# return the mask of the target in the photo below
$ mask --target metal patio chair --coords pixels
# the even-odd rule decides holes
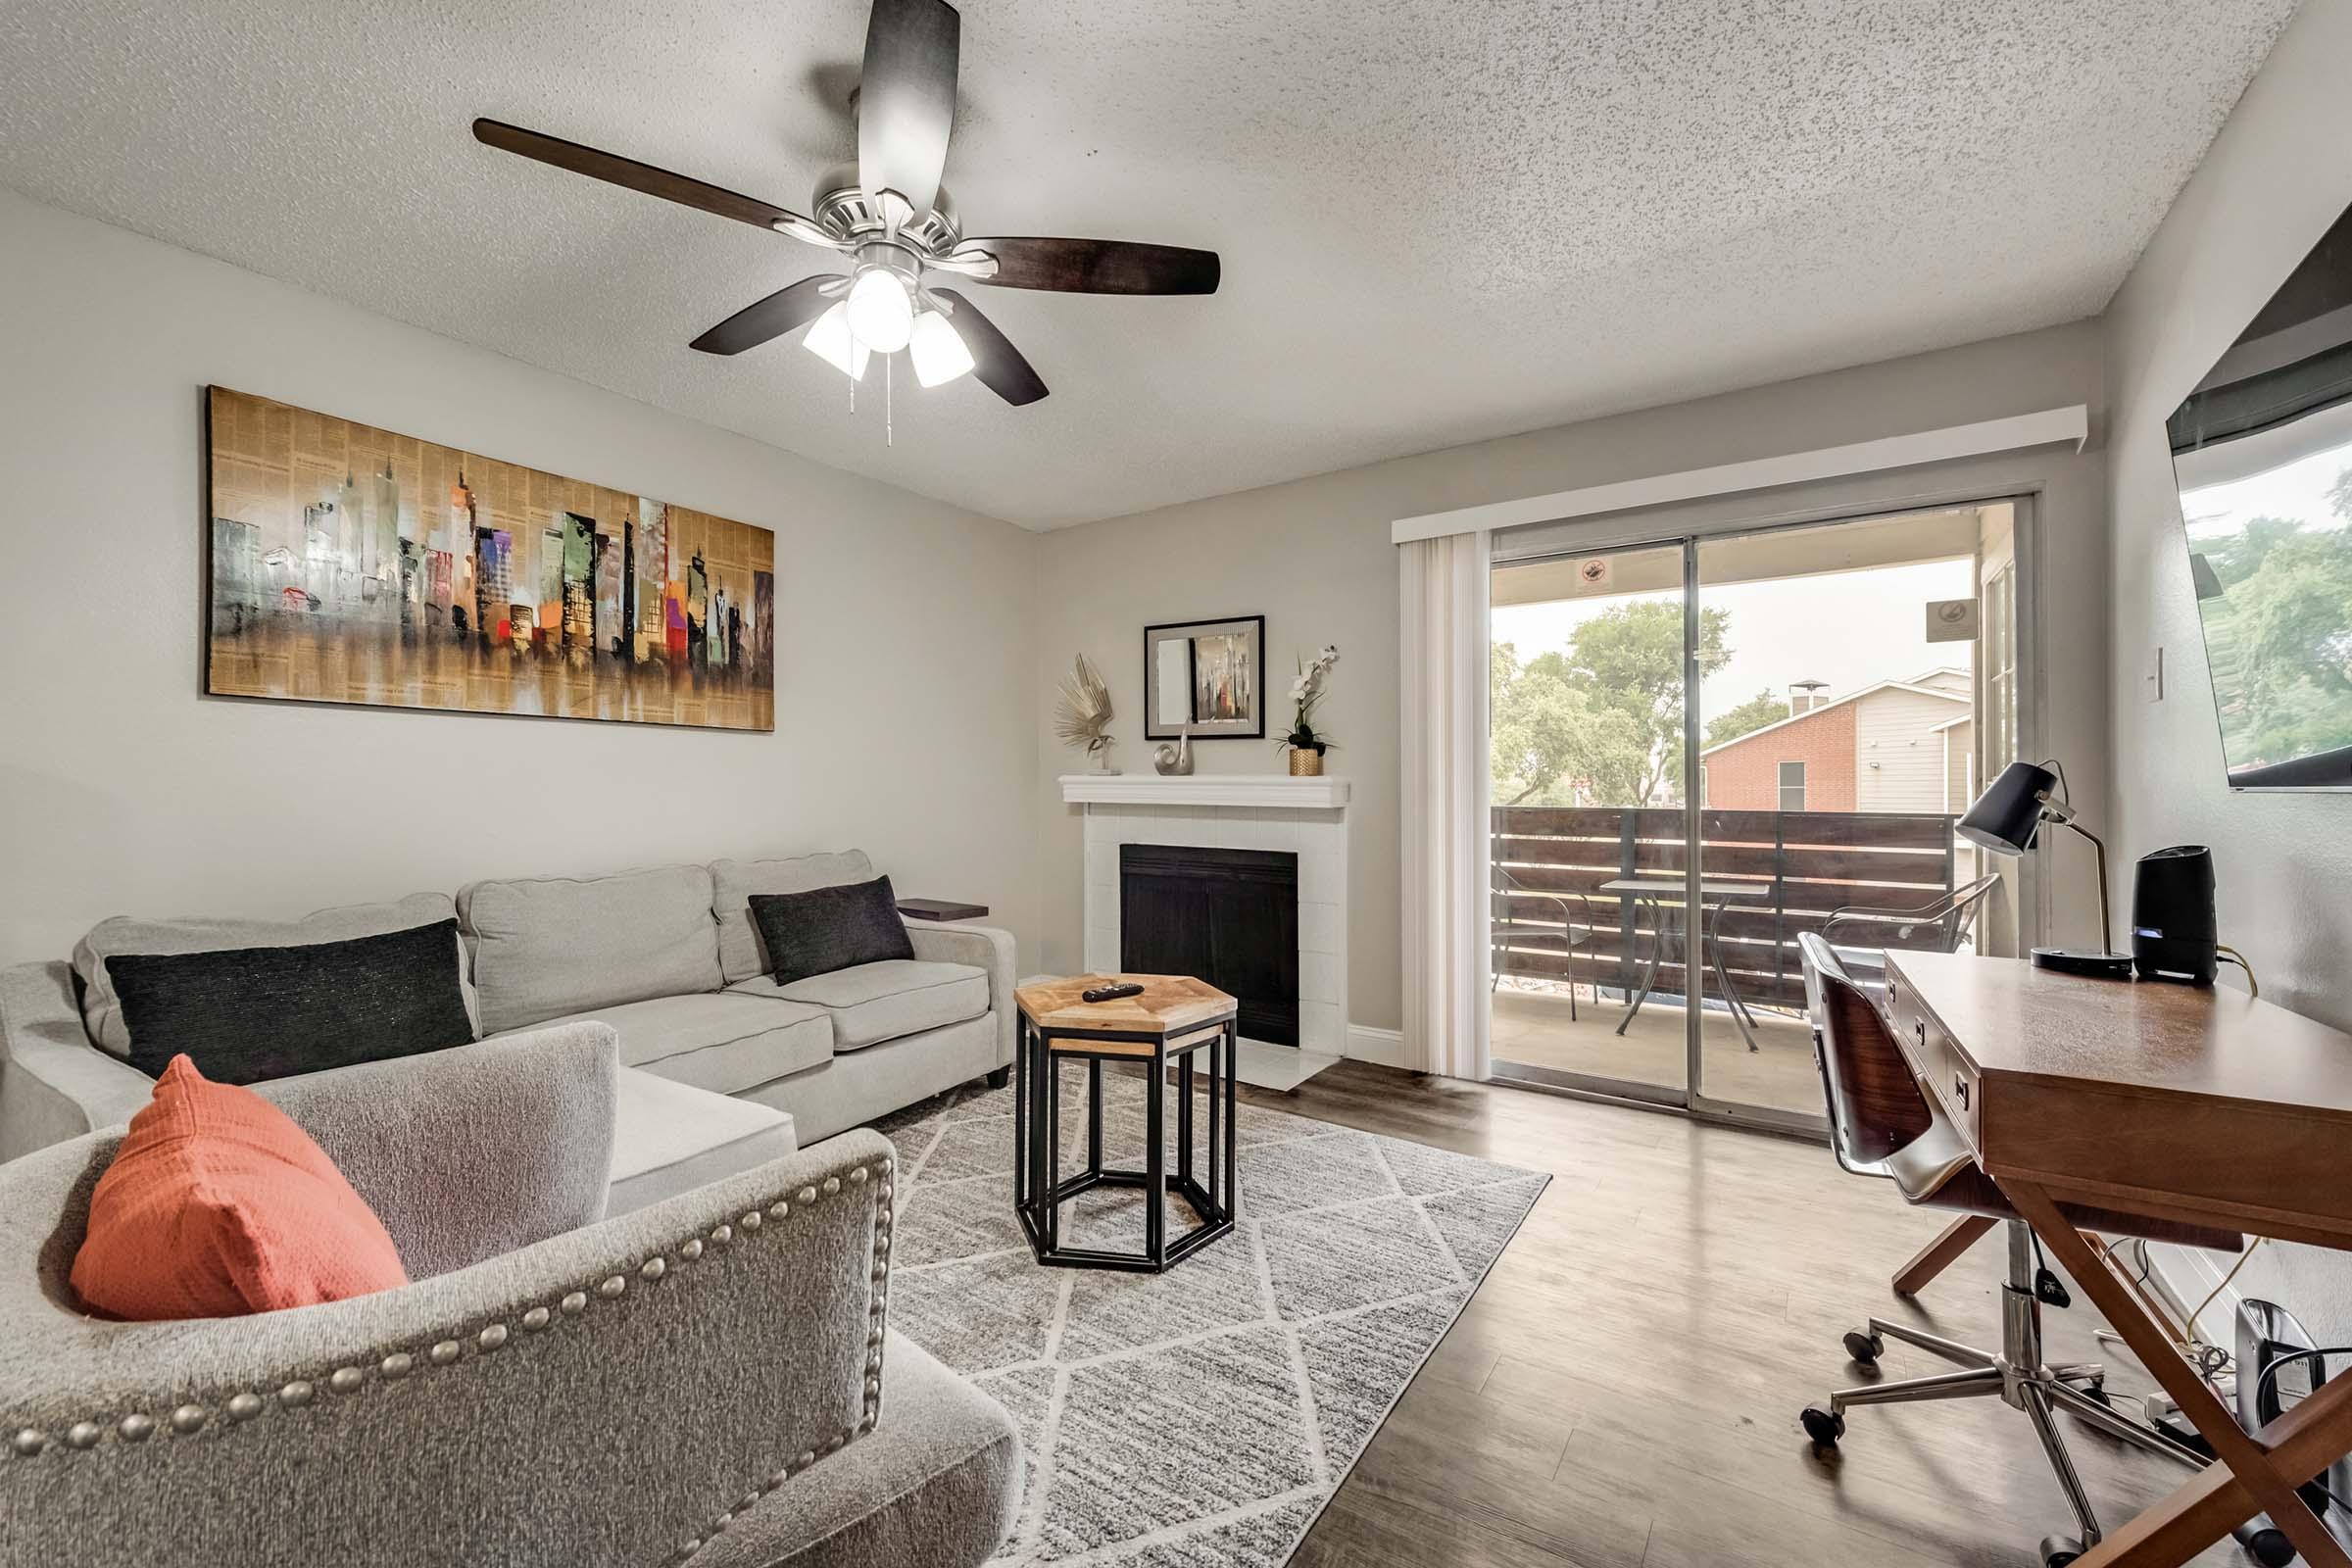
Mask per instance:
[[[1504,972],[1504,956],[1515,932],[1549,943],[1556,936],[1559,948],[1570,960],[1567,969],[1572,1022],[1577,1021],[1575,960],[1600,926],[1591,900],[1583,893],[1543,890],[1529,887],[1498,862],[1493,862],[1491,895],[1493,964],[1490,989],[1494,990]],[[1559,912],[1558,929],[1522,921],[1513,913],[1513,896],[1548,903]]]

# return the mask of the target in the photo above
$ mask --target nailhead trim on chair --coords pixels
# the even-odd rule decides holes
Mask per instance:
[[[754,1492],[714,1518],[706,1536],[717,1535],[739,1514],[803,1469],[871,1432],[878,1422],[886,1301],[885,1293],[895,1157],[887,1153],[871,1166],[857,1167],[848,1178],[853,1187],[872,1180],[876,1213],[867,1360],[860,1420],[816,1448],[794,1455]],[[578,1317],[594,1297],[612,1301],[625,1294],[629,1280],[616,1272],[588,1289],[567,1293],[557,1305],[564,1317]],[[205,1406],[187,1402],[170,1410],[165,1424],[175,1437],[196,1437],[207,1431],[213,1413]],[[63,1434],[63,1448],[83,1452],[100,1446],[108,1429],[99,1419],[71,1422]],[[48,1433],[28,1427],[14,1433],[7,1449],[15,1458],[35,1459],[59,1446]],[[270,1408],[267,1396],[247,1391],[231,1395],[222,1406],[234,1424],[250,1423]],[[157,1432],[158,1421],[142,1411],[123,1415],[111,1429],[122,1444],[143,1444]],[[739,1231],[750,1238],[762,1228],[762,1211],[754,1209],[706,1233],[709,1242],[725,1247]],[[369,1370],[356,1363],[331,1370],[326,1385],[338,1396],[354,1396],[366,1388]],[[312,1382],[295,1378],[275,1391],[278,1405],[297,1410],[315,1403],[318,1393]],[[398,1381],[416,1367],[411,1352],[398,1349],[384,1354],[374,1367],[380,1381]],[[472,1335],[479,1354],[494,1352],[509,1342],[507,1324],[491,1321]],[[424,1358],[433,1367],[450,1367],[464,1358],[464,1348],[457,1338],[432,1344]],[[766,1207],[765,1217],[782,1221],[796,1202],[806,1208],[819,1200],[818,1188],[803,1187],[789,1202],[780,1199]],[[519,1316],[524,1328],[537,1332],[553,1326],[547,1307],[534,1305]],[[660,1254],[643,1260],[637,1272],[647,1282],[661,1281],[668,1267],[665,1257]],[[689,1263],[705,1255],[705,1235],[685,1238],[675,1250]],[[683,1543],[670,1560],[680,1563],[703,1547],[705,1537]],[[822,1189],[827,1197],[843,1191],[842,1178],[828,1177]]]
[[[848,1175],[851,1187],[866,1184],[870,1175],[875,1207],[871,1308],[860,1419],[816,1448],[800,1451],[771,1473],[759,1487],[716,1515],[702,1536],[683,1541],[667,1561],[673,1568],[688,1561],[766,1494],[774,1492],[797,1474],[876,1429],[881,1396],[882,1345],[885,1337],[887,1257],[891,1221],[895,1157],[887,1154],[870,1167],[858,1166]],[[746,1212],[737,1222],[747,1234],[757,1233],[761,1222],[760,1210]],[[792,1200],[806,1206],[819,1200],[816,1188],[803,1188]],[[829,1197],[844,1190],[841,1178],[825,1180],[823,1193]],[[791,1210],[780,1200],[768,1208],[767,1215],[782,1220]],[[727,1239],[715,1231],[711,1239],[722,1243]]]

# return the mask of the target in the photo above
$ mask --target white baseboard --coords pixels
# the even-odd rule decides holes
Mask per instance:
[[[1345,1054],[1348,1058],[1402,1069],[1410,1068],[1404,1038],[1400,1030],[1385,1029],[1348,1023],[1346,1034]]]

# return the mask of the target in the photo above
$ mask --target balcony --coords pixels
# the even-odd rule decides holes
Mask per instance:
[[[1690,956],[1697,954],[1702,1091],[1710,1100],[1818,1114],[1822,1107],[1804,1004],[1799,934],[1821,929],[1834,910],[1853,906],[1913,909],[1944,896],[1973,868],[1947,815],[1701,810],[1702,941],[1684,940],[1688,848],[1681,808],[1501,807],[1492,812],[1494,1002],[1493,1054],[1498,1074],[1555,1082],[1559,1074],[1674,1091],[1685,1087]],[[1940,946],[1940,931],[1925,927],[1904,935],[1889,927],[1883,945]]]

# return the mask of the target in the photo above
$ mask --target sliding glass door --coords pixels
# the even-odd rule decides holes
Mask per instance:
[[[2014,755],[2018,675],[2013,618],[2015,505],[2007,501],[1666,542],[1589,555],[1503,561],[1492,569],[1493,1054],[1496,1076],[1537,1085],[1667,1102],[1752,1123],[1818,1127],[1823,1109],[1803,1003],[1800,935],[1872,950],[2006,943],[2014,927],[2014,890],[1952,833],[1980,779]]]
[[[1494,1058],[1605,1091],[1681,1103],[1690,1081],[1676,969],[1662,963],[1660,920],[1674,907],[1683,829],[1677,806],[1684,735],[1685,552],[1680,544],[1497,566],[1492,570],[1490,733],[1494,834],[1494,973],[1491,1036]],[[1675,1004],[1648,1005],[1647,992],[1673,997]]]

